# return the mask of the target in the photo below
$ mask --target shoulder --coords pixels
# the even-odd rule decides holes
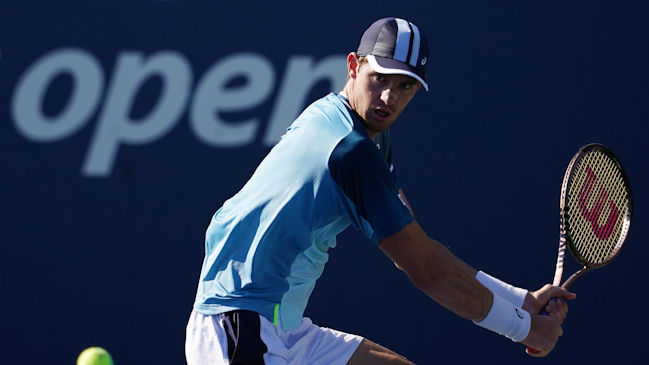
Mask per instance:
[[[387,164],[380,151],[372,141],[358,133],[352,132],[340,140],[332,152],[329,161],[329,165],[332,170],[341,168],[347,170],[351,168],[358,170],[373,170],[382,167],[387,167]]]
[[[337,119],[352,120],[345,106],[335,94],[331,93],[315,101],[308,106],[298,118],[299,119],[316,115],[320,117],[324,117],[327,119]]]

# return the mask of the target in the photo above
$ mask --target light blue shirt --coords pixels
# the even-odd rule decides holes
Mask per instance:
[[[328,250],[336,246],[336,235],[351,225],[376,242],[397,232],[414,219],[398,195],[398,186],[390,165],[389,135],[377,137],[378,145],[370,139],[355,113],[348,109],[342,96],[330,94],[313,103],[296,119],[279,142],[264,159],[245,186],[215,213],[206,232],[205,257],[202,268],[195,305],[199,313],[210,315],[237,309],[253,310],[290,331],[299,325],[310,295],[328,260]]]

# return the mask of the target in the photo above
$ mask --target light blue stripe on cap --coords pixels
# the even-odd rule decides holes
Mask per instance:
[[[407,59],[409,48],[411,33],[409,25],[407,21],[399,18],[395,18],[398,26],[398,31],[395,49],[394,55],[393,59],[406,63]]]
[[[409,64],[414,67],[417,67],[417,62],[419,54],[420,44],[420,34],[418,29],[417,26],[412,23],[410,23],[414,35],[413,40],[413,44],[411,56]]]

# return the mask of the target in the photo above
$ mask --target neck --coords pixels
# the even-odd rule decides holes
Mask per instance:
[[[339,93],[347,99],[349,103],[349,106],[358,118],[365,128],[366,131],[368,135],[371,140],[374,140],[378,133],[370,130],[366,127],[365,126],[365,121],[355,109],[353,102],[348,95],[352,94],[348,91],[350,87],[348,82],[342,91]]]

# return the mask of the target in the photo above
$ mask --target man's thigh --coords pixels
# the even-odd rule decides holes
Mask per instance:
[[[386,348],[364,338],[350,359],[347,364],[350,365],[380,364],[409,365],[415,365],[404,357]]]

